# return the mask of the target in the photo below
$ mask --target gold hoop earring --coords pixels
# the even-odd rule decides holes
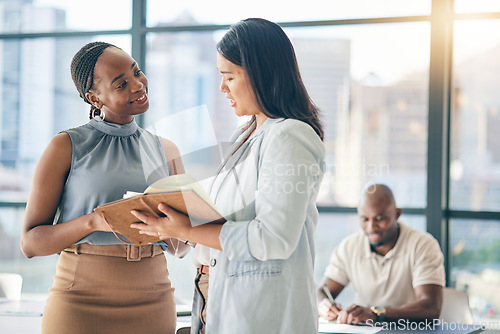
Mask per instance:
[[[98,122],[101,122],[105,120],[105,113],[101,109],[95,108],[92,112],[92,119],[93,119]]]

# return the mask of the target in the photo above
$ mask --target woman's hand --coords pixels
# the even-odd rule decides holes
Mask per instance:
[[[145,234],[153,236],[158,236],[162,239],[171,238],[175,238],[183,240],[190,240],[189,235],[191,228],[191,222],[188,216],[173,209],[164,203],[159,203],[158,208],[166,217],[156,217],[148,215],[136,210],[130,212],[144,223],[134,223],[130,225],[133,228],[138,229],[140,234]]]
[[[95,212],[94,212],[90,214],[90,221],[92,226],[92,230],[95,231],[99,231],[112,232],[112,230],[109,224],[105,219],[105,218]]]

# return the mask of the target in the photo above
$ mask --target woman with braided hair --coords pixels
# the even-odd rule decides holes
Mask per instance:
[[[133,116],[146,112],[149,107],[147,79],[134,60],[125,52],[111,43],[93,42],[82,47],[75,55],[71,64],[71,75],[81,98],[91,106],[90,121],[78,127],[61,132],[52,139],[39,161],[35,170],[21,235],[21,249],[28,258],[60,253],[54,279],[42,318],[42,334],[91,333],[174,333],[176,326],[175,300],[168,273],[164,249],[181,258],[190,248],[178,239],[166,239],[159,243],[142,246],[129,245],[118,239],[110,230],[105,220],[92,210],[99,205],[120,198],[126,190],[141,192],[151,183],[165,176],[184,172],[178,149],[172,142],[147,132],[137,125]]]

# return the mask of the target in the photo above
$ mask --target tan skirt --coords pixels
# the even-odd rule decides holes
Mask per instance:
[[[115,334],[137,333],[160,334],[175,334],[176,322],[176,315],[174,295],[174,291],[168,278],[166,259],[163,254],[152,257],[143,258],[139,261],[127,261],[128,258],[97,255],[79,254],[63,251],[59,258],[53,284],[47,300],[42,319],[42,334],[49,334]]]

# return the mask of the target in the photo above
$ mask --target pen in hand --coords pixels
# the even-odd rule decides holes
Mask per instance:
[[[323,290],[323,291],[333,306],[334,304],[335,306],[335,300],[331,294],[331,293],[327,286],[325,285],[324,284],[322,288]]]
[[[332,321],[338,318],[339,313],[342,309],[341,306],[336,304],[335,300],[325,283],[320,289],[327,298],[323,298],[323,299],[318,305],[318,312],[320,317],[328,321]]]

